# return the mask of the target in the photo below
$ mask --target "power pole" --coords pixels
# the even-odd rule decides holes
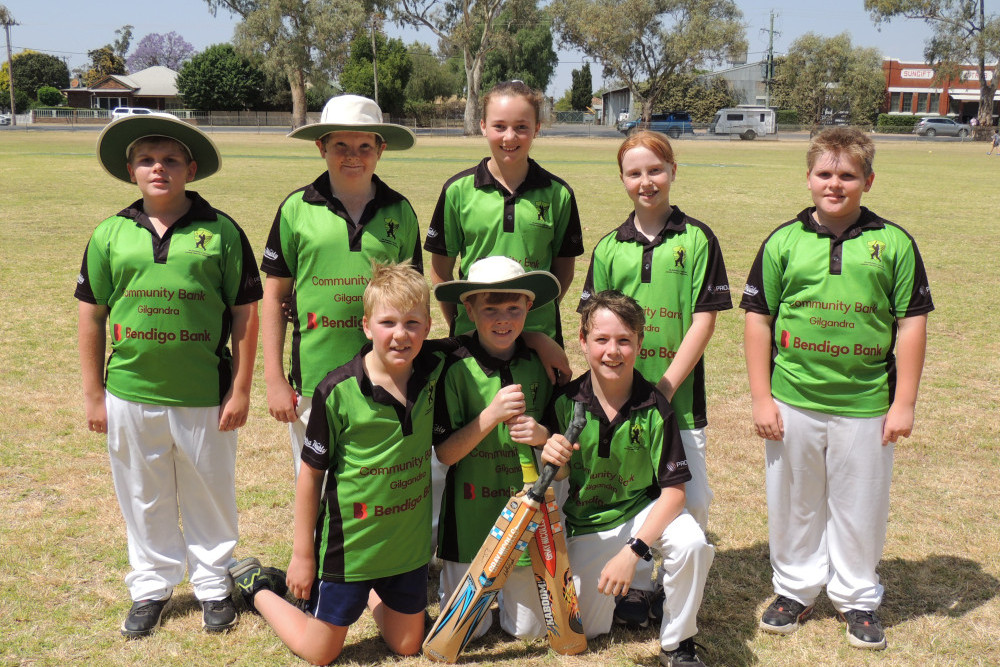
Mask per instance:
[[[771,97],[771,88],[774,77],[774,63],[773,42],[775,33],[774,28],[774,13],[773,9],[770,13],[769,42],[766,59],[764,76],[765,88],[765,106],[770,107]]]
[[[19,25],[13,18],[5,6],[0,5],[0,22],[3,26],[5,31],[9,79],[9,85],[11,116],[11,126],[16,125],[16,120],[14,74],[13,70],[10,37],[10,27],[13,25]]]

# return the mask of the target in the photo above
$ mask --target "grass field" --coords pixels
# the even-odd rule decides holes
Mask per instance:
[[[902,225],[917,239],[930,277],[937,309],[930,317],[928,351],[914,436],[898,445],[887,546],[879,571],[887,589],[880,614],[887,628],[889,650],[875,655],[849,648],[830,605],[823,597],[813,618],[794,637],[778,638],[757,632],[757,617],[771,597],[762,442],[752,435],[742,349],[742,316],[739,309],[723,313],[707,355],[709,403],[709,477],[715,492],[709,535],[717,550],[700,617],[702,656],[710,665],[1000,665],[1000,415],[1000,312],[992,299],[996,291],[1000,160],[986,157],[982,143],[879,142],[875,184],[864,203]],[[259,618],[247,615],[229,636],[210,636],[200,631],[200,610],[186,584],[176,591],[161,630],[147,641],[124,642],[117,629],[130,604],[122,579],[127,571],[124,528],[111,486],[104,438],[86,431],[79,383],[74,285],[85,243],[97,222],[137,198],[137,189],[108,178],[95,160],[93,132],[2,132],[0,145],[0,397],[0,665],[300,665]],[[720,238],[735,299],[764,235],[810,203],[804,180],[804,140],[773,142],[677,141],[679,171],[671,201],[710,225]],[[276,207],[288,192],[314,179],[324,166],[311,145],[271,135],[215,134],[224,156],[223,172],[194,188],[243,225],[259,257]],[[287,431],[267,414],[259,359],[250,418],[240,435],[238,482],[242,554],[284,567],[290,556],[293,488]],[[592,246],[630,211],[614,163],[617,140],[539,138],[532,156],[573,185],[579,200],[588,254],[580,258],[563,316],[569,330]],[[425,230],[442,182],[486,153],[482,139],[422,138],[414,151],[385,154],[378,173],[411,200]],[[541,642],[525,644],[493,633],[467,653],[463,661],[503,665],[655,665],[658,648],[654,631],[618,632],[592,643],[590,653],[573,659],[556,656]],[[390,657],[367,616],[351,631],[340,665],[431,664],[423,659]],[[572,345],[574,367],[581,370],[582,360]]]

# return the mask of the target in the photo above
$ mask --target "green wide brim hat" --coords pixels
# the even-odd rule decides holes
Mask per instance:
[[[554,275],[546,271],[536,271],[526,272],[520,264],[514,260],[503,256],[494,256],[478,260],[470,266],[468,279],[443,282],[434,287],[434,294],[439,302],[461,303],[473,294],[489,292],[508,292],[526,294],[532,302],[532,310],[556,299],[561,291],[560,283]]]
[[[415,144],[416,138],[411,130],[401,125],[383,122],[382,111],[373,100],[355,95],[341,95],[328,100],[322,112],[320,122],[301,126],[287,135],[292,138],[314,141],[330,133],[339,131],[368,132],[378,134],[385,143],[386,150],[407,150]]]
[[[158,136],[165,137],[178,141],[186,147],[191,157],[198,164],[194,180],[203,179],[217,172],[221,167],[221,155],[212,140],[203,132],[194,126],[170,114],[164,113],[152,113],[141,115],[129,116],[115,120],[108,124],[99,135],[97,145],[97,155],[102,166],[111,176],[128,183],[132,183],[127,167],[128,151],[137,140],[147,137]]]

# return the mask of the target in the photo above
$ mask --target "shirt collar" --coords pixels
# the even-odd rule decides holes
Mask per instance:
[[[206,200],[195,191],[186,191],[185,195],[191,202],[191,207],[185,214],[171,225],[170,229],[183,227],[197,221],[211,221],[217,219],[217,213]],[[152,229],[149,219],[144,210],[144,201],[140,198],[118,213],[119,216],[133,220],[140,225]]]
[[[525,179],[513,194],[544,188],[551,185],[551,176],[532,159],[528,157],[528,171]],[[486,157],[475,168],[474,185],[477,189],[493,187],[502,192],[506,192],[505,188],[498,182],[490,171],[487,165],[490,158]]]
[[[652,240],[647,239],[635,226],[635,211],[631,212],[625,222],[617,228],[616,240],[620,242],[632,241],[644,245],[660,245],[669,233],[675,233],[683,231],[686,225],[686,216],[677,206],[673,206],[664,226]]]
[[[858,220],[853,224],[840,236],[844,239],[856,238],[864,231],[884,228],[884,221],[877,215],[862,205]],[[808,207],[799,213],[796,219],[808,230],[821,235],[834,236],[830,230],[816,222],[813,215],[817,207]]]
[[[639,371],[634,369],[631,394],[619,412],[614,422],[619,423],[623,422],[634,412],[648,408],[656,404],[655,387],[643,378]],[[593,390],[593,381],[591,371],[588,371],[568,386],[565,394],[575,402],[581,402],[585,404],[590,412],[601,420],[606,421],[604,410],[601,406]]]
[[[305,188],[303,195],[303,201],[311,204],[327,206],[336,212],[344,211],[345,207],[333,194],[328,172],[324,172]],[[401,195],[385,184],[377,175],[373,173],[372,181],[375,186],[375,194],[368,207],[374,204],[376,210],[404,199]]]
[[[460,337],[463,344],[487,376],[491,376],[508,366],[516,359],[529,359],[531,355],[531,350],[520,335],[515,341],[514,353],[510,360],[501,359],[491,355],[482,345],[477,331]]]

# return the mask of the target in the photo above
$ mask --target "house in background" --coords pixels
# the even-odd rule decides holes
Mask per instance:
[[[80,86],[78,80],[72,83],[79,84],[61,91],[67,95],[67,106],[83,109],[103,109],[110,110],[120,106],[147,107],[156,110],[165,110],[183,108],[183,102],[178,94],[176,84],[177,72],[164,66],[155,66],[127,75],[108,75],[89,87]]]

